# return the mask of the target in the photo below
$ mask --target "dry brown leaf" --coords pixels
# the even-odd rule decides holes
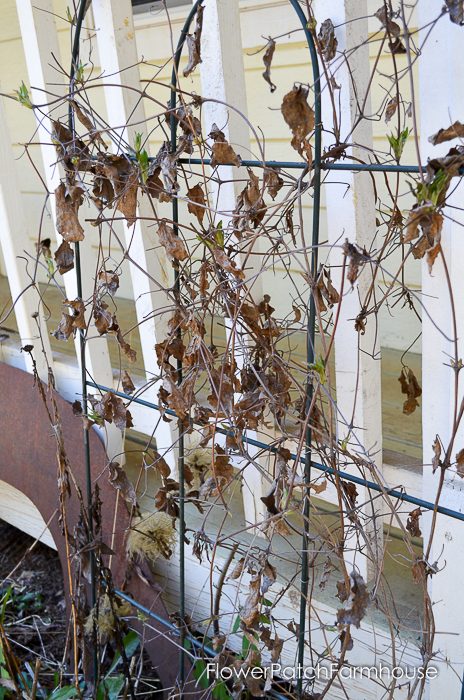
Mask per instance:
[[[422,513],[421,508],[417,508],[409,513],[406,526],[407,531],[411,534],[412,537],[421,537],[422,533],[420,529],[419,523],[419,519]]]
[[[309,143],[306,138],[315,127],[314,112],[307,100],[309,89],[301,85],[299,86],[294,86],[292,90],[284,96],[281,108],[282,115],[293,134],[291,145],[296,150],[303,156],[308,156],[309,150],[308,151]]]
[[[124,393],[128,394],[132,394],[135,390],[136,388],[127,370],[123,370],[121,377],[121,381]]]
[[[461,449],[456,455],[455,460],[456,458],[456,473],[462,478],[464,478],[464,449]]]
[[[60,183],[55,191],[56,213],[56,225],[58,231],[66,242],[78,242],[84,240],[84,230],[81,225],[78,218],[78,212],[79,208],[83,202],[83,191],[79,186],[72,187],[68,193],[64,183]]]
[[[385,112],[385,122],[388,123],[394,115],[398,107],[398,95],[395,95],[394,97],[390,99],[386,107]]]
[[[264,184],[267,189],[268,193],[274,201],[281,188],[283,187],[284,183],[283,179],[280,176],[280,171],[281,170],[269,167],[265,167],[264,172]]]
[[[457,138],[464,138],[464,125],[459,121],[455,121],[452,125],[446,128],[441,129],[429,138],[429,140],[433,145],[437,145]]]
[[[259,178],[248,168],[249,181],[246,186],[237,197],[237,201],[233,216],[233,224],[237,234],[241,234],[252,226],[256,229],[262,221],[265,215],[267,209],[264,203],[261,190],[259,184]]]
[[[94,124],[90,118],[84,111],[76,101],[72,100],[71,103],[74,112],[76,116],[83,126],[87,129],[90,138],[90,142],[96,142],[106,150],[107,147],[101,136],[100,132],[97,130]]]
[[[188,205],[188,212],[196,216],[200,224],[202,224],[204,217],[206,209],[206,201],[204,193],[201,186],[198,182],[195,186],[187,191],[187,196],[189,200]]]
[[[370,599],[366,584],[361,575],[354,571],[350,574],[351,588],[351,607],[347,609],[343,608],[337,611],[337,623],[343,625],[353,625],[359,628],[361,622],[365,615]]]
[[[119,287],[119,278],[118,274],[111,270],[101,270],[98,275],[98,285],[99,289],[113,296],[115,295]]]
[[[183,261],[189,256],[182,239],[175,233],[173,228],[169,226],[166,219],[162,219],[160,222],[157,233],[161,244],[165,249],[168,256],[172,259],[179,261]]]
[[[332,20],[329,18],[322,22],[318,36],[319,42],[324,59],[329,62],[335,57],[338,44],[338,42],[335,36],[334,26]]]
[[[133,485],[128,478],[126,473],[122,467],[120,466],[118,462],[110,462],[108,465],[109,475],[108,479],[111,485],[116,489],[120,491],[125,500],[135,507],[137,506],[137,499],[135,489]]]
[[[441,457],[441,444],[437,435],[432,446],[433,451],[432,466],[432,470],[434,474],[436,470],[439,466],[442,466]]]
[[[263,62],[265,67],[265,70],[262,75],[266,82],[269,84],[271,93],[273,93],[276,89],[276,85],[272,82],[271,77],[271,67],[273,56],[275,51],[276,43],[272,38],[269,38],[263,58]]]
[[[401,385],[401,390],[407,397],[403,405],[403,412],[405,415],[409,415],[414,412],[417,406],[419,405],[416,399],[422,395],[422,390],[416,377],[411,369],[407,367],[403,367],[400,375],[398,379]]]
[[[183,71],[184,77],[188,77],[194,70],[199,63],[201,63],[201,39],[204,7],[201,3],[196,10],[196,25],[193,35],[187,35],[186,39],[189,57],[188,58],[188,62]]]
[[[342,249],[348,260],[347,280],[351,283],[352,287],[357,280],[361,270],[365,263],[365,254],[360,251],[356,246],[352,244],[346,239]]]
[[[113,423],[122,431],[133,426],[132,421],[132,417],[122,400],[112,392],[106,392],[99,400],[89,394],[89,400],[95,414],[108,423]]]
[[[449,12],[451,22],[460,25],[464,25],[464,0],[445,0],[445,4]]]
[[[55,252],[54,257],[59,273],[62,275],[74,268],[74,252],[68,242],[64,240]]]
[[[231,145],[226,141],[224,133],[218,129],[217,125],[213,124],[212,130],[209,136],[213,139],[211,166],[215,167],[218,165],[226,165],[228,164],[237,166],[237,167],[241,165],[241,159],[239,155],[237,155]]]
[[[384,4],[383,6],[373,14],[381,23],[390,37],[389,44],[390,49],[393,54],[399,54],[406,53],[406,50],[400,39],[401,31],[401,27],[391,19],[391,16]]]
[[[61,319],[58,326],[52,334],[57,340],[61,340],[66,341],[73,332],[74,328],[74,324],[73,317],[68,314],[63,312]]]
[[[216,262],[223,270],[232,274],[238,279],[244,279],[245,277],[244,273],[241,269],[237,268],[234,261],[230,260],[222,248],[214,247],[213,250],[213,255]]]
[[[146,184],[146,188],[150,196],[158,200],[160,199],[160,195],[164,192],[164,186],[159,176],[161,172],[161,167],[157,167],[153,172],[147,179]]]

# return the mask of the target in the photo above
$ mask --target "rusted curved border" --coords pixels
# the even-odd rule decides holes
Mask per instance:
[[[0,362],[0,478],[20,491],[32,501],[39,511],[55,542],[64,575],[67,565],[65,545],[58,520],[58,497],[56,443],[46,411],[31,374]],[[121,586],[125,578],[127,565],[124,554],[124,534],[129,522],[128,512],[120,498],[118,505],[116,492],[107,479],[107,460],[103,444],[95,431],[89,430],[91,456],[91,471],[93,484],[98,479],[100,494],[103,503],[102,520],[103,541],[115,551],[111,562],[115,586]],[[55,392],[55,399],[60,413],[67,455],[70,459],[72,470],[78,483],[85,483],[86,470],[82,440],[82,420],[73,414],[71,406]],[[177,674],[176,664],[172,663],[174,635],[171,640],[165,626],[152,619],[150,624],[155,631],[146,642],[146,649],[160,676],[163,687],[167,689],[175,687]],[[169,615],[162,601],[161,588],[155,585],[148,587],[134,574],[127,583],[126,592],[162,618],[168,619]],[[67,502],[68,527],[71,532],[79,517],[79,505],[76,496],[72,495]],[[69,611],[69,590],[67,576],[63,575],[63,579]],[[113,520],[117,507],[116,532],[112,543]],[[143,622],[135,623],[142,634]]]

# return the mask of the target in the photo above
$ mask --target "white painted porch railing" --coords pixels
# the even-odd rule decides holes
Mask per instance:
[[[359,297],[356,290],[346,292],[336,343],[336,380],[340,430],[344,430],[352,415],[359,443],[367,446],[382,474],[382,453],[380,364],[370,357],[374,340],[367,333],[359,347],[352,320],[359,313]],[[135,104],[136,94],[124,89],[125,85],[139,86],[136,37],[129,0],[93,0],[93,10],[101,69],[108,76],[125,70],[117,77],[122,86],[105,89],[106,110],[114,124],[133,123],[121,136],[132,145],[135,131],[146,135],[142,102]],[[428,298],[429,316],[423,317],[423,407],[424,465],[431,464],[431,443],[437,433],[448,437],[454,377],[446,363],[452,353],[447,340],[436,329],[432,321],[440,317],[441,326],[451,335],[451,321],[445,271],[438,259],[431,277],[424,267],[423,292]],[[35,343],[38,333],[34,312],[39,311],[43,342],[61,391],[66,392],[66,373],[54,367],[42,313],[33,290],[21,295],[29,282],[20,259],[28,243],[9,136],[0,111],[0,151],[3,166],[0,175],[0,238],[13,299],[19,299],[15,308],[21,343]],[[246,114],[245,86],[243,82],[238,0],[206,0],[204,31],[207,38],[201,68],[203,92],[236,105]],[[455,105],[451,121],[464,113],[464,83],[455,73],[455,59],[461,51],[462,29],[449,23],[434,31],[443,33],[440,50],[421,55],[418,93],[421,108],[422,160],[438,153],[428,145],[425,137],[449,122],[448,105]],[[464,559],[462,527],[442,517],[438,519],[438,545],[443,551],[450,573],[438,578],[432,589],[437,630],[445,633],[439,648],[462,672],[464,615],[461,603],[448,604],[444,601],[459,601]],[[60,56],[51,0],[41,0],[39,9],[35,0],[16,0],[33,102],[45,104],[50,93],[64,95],[67,86],[57,84],[59,74],[51,67],[50,55]],[[368,176],[346,174],[343,179],[351,185],[348,194],[327,177],[327,210],[331,244],[336,245],[345,238],[368,247],[375,230],[373,195]],[[157,338],[164,338],[164,322],[157,311],[162,303],[160,290],[135,266],[129,265],[141,338],[145,373],[148,381],[158,374],[153,347]],[[154,256],[146,225],[138,221],[133,230],[126,229],[125,243],[133,259],[155,279],[167,279],[167,265],[162,252]],[[456,298],[464,297],[462,211],[453,210],[454,221],[447,221],[442,242]],[[358,46],[363,23],[348,23],[354,12],[357,17],[368,14],[365,1],[335,0],[330,6],[340,48]],[[94,381],[112,387],[113,377],[106,339],[99,338],[87,344],[89,373]],[[55,151],[51,144],[48,123],[38,124],[45,178],[49,192],[53,192],[60,180]],[[262,484],[259,470],[252,467],[246,475],[254,489],[243,491],[245,518],[251,523],[261,511]],[[340,69],[342,117],[347,133],[354,118],[354,97],[345,67]],[[460,693],[461,678],[444,669],[430,691],[430,698],[439,698],[453,685],[452,697]],[[250,140],[242,121],[232,115],[227,125],[230,140],[246,147]],[[462,511],[462,491],[454,481],[445,485],[442,504]],[[176,434],[162,422],[155,436],[162,451],[176,441]],[[369,77],[368,58],[360,50],[356,65],[356,82],[365,86]],[[423,496],[433,501],[437,482],[426,465],[423,480]],[[434,16],[433,3],[419,2],[419,26],[426,26]],[[207,122],[227,122],[226,111],[217,106],[204,109]],[[67,297],[74,300],[76,294],[74,271],[63,275]],[[369,145],[373,137],[367,122],[362,123],[356,139]],[[235,204],[235,193],[224,188],[221,208],[232,210]],[[122,447],[118,434],[110,434],[108,449],[117,454]],[[325,19],[324,2],[318,0],[313,8],[319,20]],[[46,365],[40,353],[36,353],[40,377],[46,379]],[[92,265],[92,251],[83,244],[84,265]],[[153,423],[152,416],[140,411],[141,422],[148,426]],[[458,318],[458,338],[464,335],[464,319]],[[370,280],[360,279],[361,294]],[[464,445],[460,431],[456,449]],[[153,385],[150,398],[155,399],[157,386]],[[145,203],[140,203],[139,213],[143,215]],[[441,100],[435,99],[439,83]],[[25,356],[28,371],[31,367],[29,358]],[[362,569],[360,559],[352,562]],[[51,197],[52,218],[55,214]],[[337,206],[331,206],[331,195]]]

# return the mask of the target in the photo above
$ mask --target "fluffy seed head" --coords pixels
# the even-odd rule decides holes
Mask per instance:
[[[176,532],[173,526],[171,517],[163,512],[156,512],[151,514],[145,513],[134,521],[127,538],[127,552],[130,558],[137,560],[145,560],[149,563],[153,563],[161,556],[168,559],[172,556],[174,546],[176,542]]]

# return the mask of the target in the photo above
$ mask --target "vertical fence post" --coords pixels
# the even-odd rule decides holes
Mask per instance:
[[[422,264],[422,368],[423,484],[424,498],[435,501],[442,469],[432,470],[433,444],[437,436],[442,443],[441,459],[449,444],[455,419],[455,409],[459,410],[463,399],[462,372],[458,374],[459,385],[457,395],[455,385],[456,373],[452,366],[455,356],[455,336],[458,361],[464,357],[464,315],[462,309],[464,297],[464,276],[462,270],[464,259],[464,213],[462,207],[463,186],[457,177],[451,182],[444,212],[445,219],[441,239],[442,255],[438,255],[430,273],[425,259]],[[433,605],[436,633],[433,647],[442,663],[431,662],[439,668],[438,677],[430,682],[430,700],[460,696],[464,665],[464,611],[461,601],[462,580],[464,575],[464,529],[461,523],[437,515],[431,550],[427,552],[433,516],[429,514],[424,517],[424,545],[428,562],[443,570],[431,577],[429,590]],[[419,84],[416,88],[416,100],[420,107],[420,148],[422,164],[429,158],[442,157],[460,142],[456,139],[434,147],[428,139],[440,129],[448,127],[464,114],[464,86],[456,59],[462,52],[462,28],[451,22],[448,15],[442,16],[430,30],[439,13],[433,5],[422,0],[418,5],[419,46],[425,45],[419,56]],[[464,507],[464,481],[453,469],[445,472],[440,504],[462,512]],[[450,453],[451,463],[464,445],[464,427],[461,422]]]
[[[92,4],[96,31],[96,36],[105,90],[105,98],[110,125],[122,128],[116,130],[122,142],[133,148],[136,132],[140,133],[143,146],[148,150],[147,133],[144,104],[139,92],[140,82],[136,41],[131,2],[127,0],[95,0]],[[154,349],[155,343],[160,342],[167,336],[167,323],[173,303],[163,291],[154,284],[153,280],[158,280],[163,287],[169,286],[170,267],[163,248],[158,245],[155,229],[147,219],[153,219],[153,211],[146,197],[138,199],[138,219],[132,227],[124,225],[125,239],[128,252],[136,264],[129,264],[146,377],[151,387],[143,394],[147,400],[157,401],[158,382],[154,381],[160,373]],[[175,457],[176,449],[170,449],[178,443],[173,422],[168,424],[160,420],[155,433],[158,449],[174,470],[176,463]],[[126,147],[113,144],[115,152],[122,153]],[[169,94],[167,90],[161,99],[167,101]]]
[[[51,369],[53,364],[48,333],[44,317],[44,313],[37,288],[31,288],[25,291],[31,282],[26,269],[33,270],[33,261],[19,260],[20,255],[25,257],[25,250],[35,256],[36,250],[32,251],[24,213],[24,203],[21,196],[10,136],[6,126],[3,98],[0,98],[0,224],[1,233],[0,239],[12,300],[15,304],[14,314],[15,314],[22,346],[31,344],[35,347],[33,353],[39,377],[47,383],[48,375],[47,359]],[[25,351],[24,358],[27,370],[32,372],[32,357]],[[39,337],[39,330],[42,338],[42,343]],[[37,311],[39,316],[33,318]]]
[[[368,319],[364,335],[355,329],[355,322],[372,281],[372,268],[367,264],[353,286],[343,276],[343,256],[342,247],[346,238],[361,249],[372,250],[376,227],[375,218],[375,199],[370,173],[332,172],[323,178],[327,207],[327,224],[329,243],[333,247],[330,254],[331,271],[335,287],[342,292],[340,313],[335,333],[335,360],[338,440],[347,440],[351,451],[372,460],[378,473],[382,470],[381,375],[380,352],[376,317],[372,316]],[[323,142],[326,149],[334,145],[334,108],[340,132],[340,140],[362,145],[363,149],[354,146],[348,149],[348,155],[365,160],[373,142],[371,121],[363,119],[350,135],[359,114],[359,108],[369,91],[369,56],[366,1],[334,0],[330,5],[330,12],[325,2],[317,1],[314,6],[318,27],[329,16],[336,28],[337,54],[329,64],[327,75],[322,71],[324,83],[322,88]],[[375,507],[368,504],[361,515],[369,521],[366,531],[370,540],[373,556],[377,557],[382,534],[381,501],[377,498]],[[346,541],[348,565],[356,567],[365,578],[370,571],[369,555],[365,556],[356,550],[356,535]],[[332,104],[326,80],[332,72],[339,89],[335,90],[335,105]],[[369,491],[359,486],[358,502],[363,503],[369,500]],[[370,113],[370,100],[366,99],[365,112]],[[339,466],[343,469],[346,465],[340,460]],[[372,474],[366,473],[365,478],[372,478]]]
[[[250,157],[250,139],[249,128],[242,115],[247,116],[247,101],[241,36],[239,0],[208,0],[204,5],[200,71],[203,97],[213,98],[219,102],[204,102],[203,111],[205,134],[209,133],[215,123],[243,159]],[[235,166],[217,166],[218,179],[222,181],[219,187],[214,181],[208,184],[213,205],[218,211],[217,220],[222,219],[225,229],[236,206],[236,198],[244,186],[244,182],[237,181],[240,172]],[[259,466],[248,464],[245,468],[242,494],[245,518],[248,523],[255,523],[263,519],[266,510],[260,496],[264,495],[263,468],[258,457],[256,461]],[[262,300],[262,284],[258,266],[248,262],[246,273],[248,278],[257,275],[250,286],[253,299],[258,302]],[[231,321],[226,318],[226,328],[228,339],[234,334]],[[255,457],[257,451],[249,445],[247,449],[250,456]],[[246,345],[246,337],[238,341],[236,337],[234,341]],[[256,437],[255,431],[246,431],[252,437]],[[246,172],[243,167],[242,180],[246,178]],[[255,242],[253,250],[258,251],[258,246]],[[229,109],[227,105],[232,105],[235,109]]]
[[[48,117],[54,118],[67,112],[66,106],[55,114],[47,103],[55,101],[57,95],[65,97],[67,93],[67,86],[54,61],[60,57],[57,29],[51,0],[42,0],[39,7],[31,0],[17,0],[17,9],[31,90],[31,99],[33,104],[41,104],[40,112],[35,111],[45,182],[51,195],[49,202],[56,238],[56,208],[53,194],[61,180],[61,169],[58,165],[56,150],[51,137],[51,126]],[[113,375],[108,348],[107,339],[96,337],[86,342],[86,364],[88,373],[93,380],[106,386],[113,386]],[[104,437],[109,458],[116,456],[120,463],[122,446],[121,433],[114,425],[106,424]],[[95,270],[95,259],[89,239],[80,243],[81,264],[88,270]],[[77,294],[77,283],[75,270],[71,270],[63,274],[63,282],[68,300],[76,299]],[[92,275],[87,275],[83,281],[85,285],[84,296],[90,296],[92,292]],[[80,340],[76,335],[75,342],[77,360],[80,366]],[[90,240],[93,233],[93,229],[82,222]],[[90,329],[95,328],[90,321]],[[92,335],[98,336],[96,331]]]

